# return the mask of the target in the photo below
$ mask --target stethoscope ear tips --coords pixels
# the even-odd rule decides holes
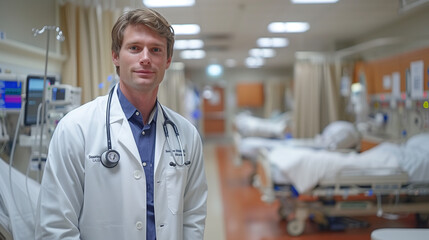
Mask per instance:
[[[172,162],[170,162],[169,165],[173,167],[176,167],[178,165],[176,163]],[[187,166],[188,164],[189,166],[191,162],[189,161],[187,161],[183,164]],[[178,166],[182,166],[184,165],[180,165]]]

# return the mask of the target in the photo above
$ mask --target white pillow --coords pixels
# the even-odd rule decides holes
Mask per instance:
[[[429,142],[429,132],[425,132],[427,133],[422,133],[415,135],[411,137],[407,140],[406,145],[408,147],[427,147]]]
[[[326,126],[322,133],[322,137],[324,142],[326,143],[326,147],[330,149],[341,149],[352,148],[356,147],[359,143],[360,139],[360,134],[351,122],[343,121],[335,121]]]

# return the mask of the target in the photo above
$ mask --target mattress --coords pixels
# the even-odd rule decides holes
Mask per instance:
[[[273,170],[272,175],[273,182],[283,184],[287,183],[292,184],[301,193],[312,189],[321,181],[331,180],[336,178],[338,174],[345,170],[354,169],[361,169],[365,170],[372,169],[401,169],[409,174],[409,182],[429,182],[429,150],[421,147],[417,148],[405,145],[401,145],[389,143],[382,143],[376,147],[360,154],[355,152],[347,153],[335,152],[317,149],[286,147],[274,147],[267,155]]]

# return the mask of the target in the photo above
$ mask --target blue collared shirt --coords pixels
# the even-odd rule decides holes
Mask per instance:
[[[147,240],[155,240],[156,238],[155,216],[154,207],[154,157],[155,151],[156,131],[157,105],[156,105],[149,118],[148,124],[144,125],[142,115],[128,100],[123,94],[118,87],[118,98],[124,113],[129,123],[137,146],[146,178],[147,198]]]

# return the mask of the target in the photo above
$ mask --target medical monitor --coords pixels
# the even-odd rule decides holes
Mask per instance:
[[[18,112],[21,108],[22,100],[21,96],[22,90],[22,82],[17,79],[16,75],[8,74],[0,74],[0,110],[5,111],[16,111]]]
[[[62,106],[71,105],[76,106],[80,105],[81,92],[81,88],[63,84],[54,84],[56,85],[51,85],[46,92],[48,101],[51,106]]]
[[[46,88],[43,87],[44,80],[44,76],[30,75],[27,77],[25,89],[26,89],[26,98],[24,116],[24,125],[28,126],[37,124],[39,107],[42,102],[43,96],[43,90],[47,88],[55,83],[55,77],[49,76],[46,79]],[[42,122],[39,120],[40,124]]]
[[[56,103],[61,102],[61,103],[65,101],[66,101],[66,88],[59,87],[53,86],[51,90],[51,101]]]

